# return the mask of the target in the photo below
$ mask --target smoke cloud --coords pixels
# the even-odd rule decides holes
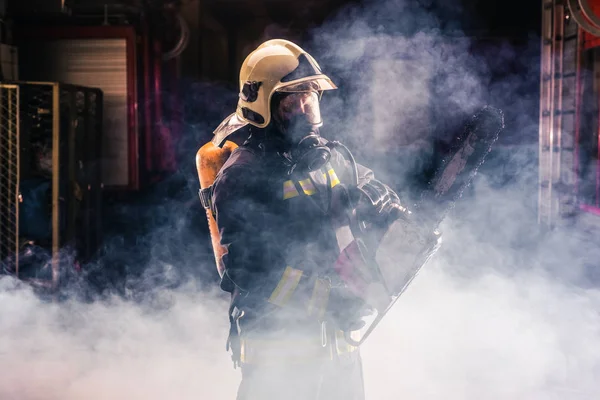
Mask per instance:
[[[593,267],[598,264],[598,250],[577,225],[544,233],[537,224],[537,144],[539,38],[536,32],[520,43],[476,41],[461,30],[476,16],[452,2],[388,0],[347,7],[310,33],[305,45],[341,89],[323,96],[324,136],[347,143],[361,163],[370,166],[379,178],[397,189],[410,202],[434,164],[433,156],[477,109],[488,103],[504,110],[507,125],[499,146],[490,154],[478,177],[441,227],[444,244],[362,348],[367,399],[545,399],[592,399],[599,393],[600,353],[600,293]],[[8,277],[0,278],[0,399],[234,399],[241,376],[233,369],[224,343],[228,332],[227,297],[218,290],[204,212],[197,202],[194,154],[222,117],[232,112],[237,89],[198,83],[190,89],[188,131],[179,147],[182,169],[173,177],[127,204],[112,207],[112,224],[99,259],[89,266],[84,281],[75,282],[68,300],[56,303],[42,300],[25,285]]]

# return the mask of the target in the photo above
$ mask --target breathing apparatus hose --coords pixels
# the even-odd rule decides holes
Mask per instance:
[[[332,141],[328,143],[328,147],[332,148],[337,148],[341,149],[344,154],[345,158],[350,162],[352,170],[353,178],[353,184],[358,187],[359,182],[357,165],[354,157],[352,153],[347,146],[342,143],[338,141]]]
[[[338,141],[331,141],[326,145],[332,149],[334,148],[339,149],[342,154],[351,165],[352,177],[352,183],[355,188],[359,186],[359,180],[358,169],[356,161],[352,153],[348,147],[342,143]],[[355,340],[351,337],[351,331],[344,330],[343,333],[345,341],[350,345],[355,347],[359,347],[361,343]],[[352,214],[355,218],[355,212],[356,206],[353,201],[351,197],[349,198],[351,210],[353,210]]]

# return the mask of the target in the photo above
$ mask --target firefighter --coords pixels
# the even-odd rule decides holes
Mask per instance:
[[[238,392],[238,400],[299,399],[365,399],[360,352],[347,338],[360,329],[372,309],[355,291],[350,290],[343,273],[348,264],[344,250],[352,240],[350,216],[360,198],[354,188],[367,183],[383,191],[387,210],[404,211],[396,194],[387,186],[376,180],[372,171],[355,163],[351,154],[341,143],[329,141],[320,135],[323,124],[319,104],[323,92],[338,88],[323,72],[313,57],[296,44],[285,40],[275,39],[263,43],[244,60],[240,73],[240,91],[237,110],[224,120],[214,132],[214,139],[199,151],[197,161],[201,184],[200,197],[209,217],[222,290],[232,293],[229,314],[231,326],[228,343],[235,366],[241,366],[242,379]],[[370,214],[373,224],[384,230],[393,213],[382,213],[381,208]],[[242,138],[237,145],[230,145],[236,135]]]

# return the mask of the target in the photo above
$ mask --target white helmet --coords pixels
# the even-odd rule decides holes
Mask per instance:
[[[271,121],[271,98],[275,92],[300,92],[309,90],[321,92],[338,88],[321,70],[316,60],[299,46],[289,41],[281,39],[273,39],[265,42],[248,55],[241,66],[239,80],[240,93],[236,112],[230,115],[215,129],[213,143],[219,147],[225,142],[225,138],[237,130],[249,124],[261,128],[267,127]]]

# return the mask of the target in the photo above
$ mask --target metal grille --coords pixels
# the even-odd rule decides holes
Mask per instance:
[[[18,87],[14,85],[0,85],[0,259],[3,263],[5,268],[12,272],[18,274],[18,254],[19,220],[18,216],[20,163],[19,156],[19,131],[18,127],[19,111],[18,107],[19,101],[19,94]]]
[[[31,134],[30,141],[33,143],[47,143],[51,143],[53,128],[53,85],[31,85],[21,85],[21,91],[22,99],[21,103],[24,113],[23,117],[31,124]]]
[[[578,76],[580,54],[579,50],[581,37],[569,11],[560,0],[549,0],[544,2],[542,9],[542,27],[539,143],[539,179],[538,202],[538,220],[542,225],[550,227],[556,224],[560,217],[571,215],[575,210],[575,178],[574,159],[576,127],[575,117],[577,109],[576,83]]]
[[[39,286],[56,289],[61,272],[78,266],[73,264],[72,256],[77,256],[77,262],[87,260],[93,253],[100,239],[101,173],[100,167],[103,96],[101,90],[53,82],[15,82],[10,85],[0,83],[0,269]]]

